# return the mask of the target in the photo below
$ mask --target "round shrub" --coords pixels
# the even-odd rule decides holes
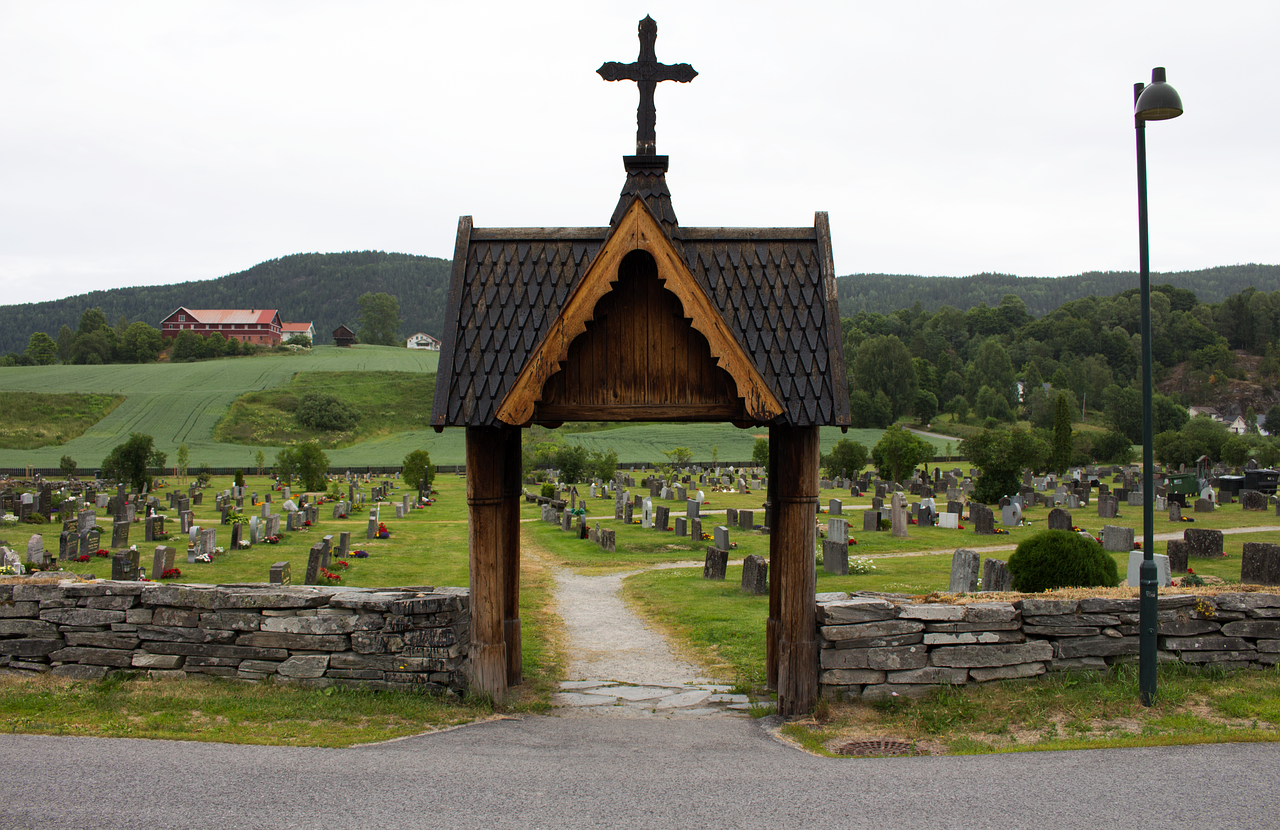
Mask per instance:
[[[1115,587],[1120,579],[1116,562],[1097,542],[1072,531],[1050,530],[1035,535],[1020,543],[1008,561],[1014,592],[1035,593],[1062,587]]]
[[[309,393],[300,399],[294,416],[300,425],[314,429],[329,431],[350,429],[360,420],[360,413],[352,406],[332,395],[317,393]]]

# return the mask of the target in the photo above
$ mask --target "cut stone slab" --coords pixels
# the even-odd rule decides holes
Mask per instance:
[[[656,709],[672,709],[692,707],[707,701],[711,694],[707,692],[698,690],[678,693],[661,699],[656,705]]]
[[[606,694],[629,701],[637,701],[652,700],[672,695],[672,690],[668,688],[651,686],[617,686],[598,690],[597,694]]]
[[[617,701],[617,697],[575,692],[561,692],[552,695],[552,702],[556,705],[574,707],[587,707],[609,705],[614,705]]]
[[[962,668],[986,668],[1004,666],[1048,660],[1054,657],[1054,646],[1046,641],[1037,641],[1021,644],[1007,644],[943,647],[934,649],[930,654],[930,660],[936,666]]]
[[[970,678],[976,682],[985,682],[996,680],[1023,678],[1036,676],[1046,673],[1045,663],[1041,662],[987,668],[974,668],[969,671]]]

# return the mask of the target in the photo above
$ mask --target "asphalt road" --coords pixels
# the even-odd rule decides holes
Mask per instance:
[[[702,719],[536,718],[493,722],[369,747],[340,750],[129,740],[0,735],[0,827],[7,828],[446,828],[891,828],[1280,828],[1280,744],[1263,744],[892,759],[826,759],[809,756],[772,740],[754,720],[723,717]]]

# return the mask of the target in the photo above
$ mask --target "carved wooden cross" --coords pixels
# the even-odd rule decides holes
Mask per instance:
[[[640,98],[637,114],[638,124],[636,150],[636,155],[656,155],[656,112],[654,102],[654,93],[657,82],[671,80],[683,83],[691,82],[699,74],[687,63],[672,65],[661,64],[656,60],[655,45],[657,30],[656,22],[647,15],[638,25],[640,48],[638,60],[630,65],[607,61],[596,71],[607,81],[629,80],[638,82]]]

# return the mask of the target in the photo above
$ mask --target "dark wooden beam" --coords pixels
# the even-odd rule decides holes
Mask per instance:
[[[766,508],[766,523],[770,526],[769,547],[770,573],[769,588],[769,607],[766,625],[766,688],[776,691],[778,674],[777,649],[779,635],[780,597],[780,585],[777,568],[780,559],[777,541],[779,537],[777,529],[777,492],[778,480],[777,469],[778,453],[776,449],[781,438],[775,435],[776,427],[771,425],[769,429],[769,449],[767,473]]]
[[[657,406],[637,405],[548,405],[536,404],[532,421],[538,423],[576,421],[631,421],[636,420],[653,421],[704,422],[731,421],[742,418],[744,414],[742,405],[712,404],[666,404]]]
[[[818,501],[819,427],[771,427],[770,458],[777,454],[777,481],[774,504],[776,523],[771,535],[772,575],[778,594],[777,685],[779,715],[793,717],[810,712],[817,698],[818,672],[816,624],[815,519]]]
[[[518,428],[505,428],[503,484],[503,532],[502,547],[504,590],[504,629],[507,663],[507,685],[512,686],[522,684],[522,643],[519,607],[520,595],[520,513],[522,454],[522,430]]]
[[[467,427],[466,432],[466,475],[469,518],[469,551],[471,626],[470,662],[473,690],[499,702],[504,699],[507,687],[507,660],[504,619],[505,562],[503,545],[504,529],[504,471],[507,448],[503,429],[494,427]]]

